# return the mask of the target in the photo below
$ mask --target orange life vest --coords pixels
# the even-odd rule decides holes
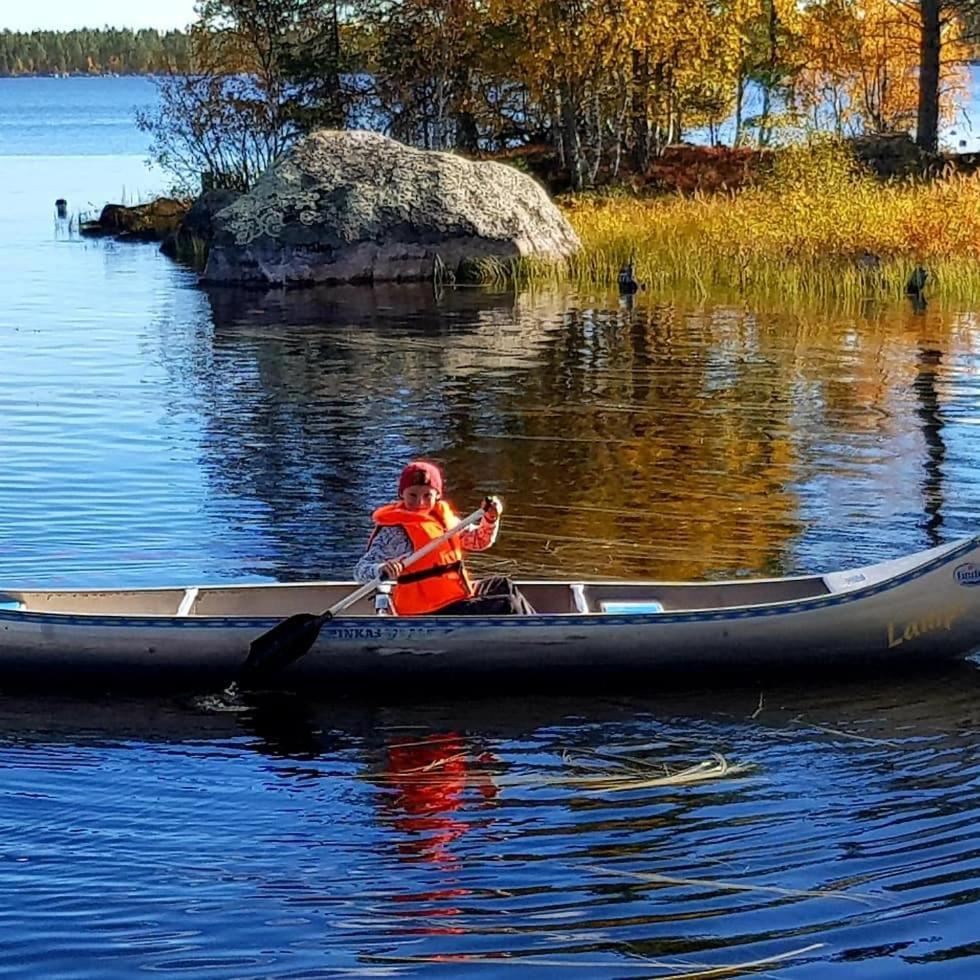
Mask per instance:
[[[412,565],[397,580],[392,592],[392,599],[397,615],[415,615],[429,613],[473,594],[472,586],[462,562],[463,553],[458,534]],[[401,502],[385,505],[374,512],[373,519],[377,526],[399,526],[405,531],[415,552],[459,522],[458,516],[446,501],[440,499],[430,510],[412,511],[405,508]]]

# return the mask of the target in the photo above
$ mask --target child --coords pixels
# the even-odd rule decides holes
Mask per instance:
[[[391,599],[398,615],[478,615],[533,614],[534,610],[515,586],[505,577],[492,577],[476,583],[472,582],[463,563],[463,551],[484,551],[495,542],[503,506],[498,497],[487,498],[483,517],[479,525],[465,529],[405,571],[403,564],[405,558],[458,523],[459,519],[450,504],[442,498],[443,480],[441,471],[434,463],[414,460],[403,469],[398,486],[399,500],[379,508],[372,516],[375,523],[366,551],[355,567],[354,576],[361,583],[383,576],[395,582]]]

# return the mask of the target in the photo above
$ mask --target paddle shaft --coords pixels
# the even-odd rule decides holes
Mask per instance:
[[[438,547],[471,525],[476,524],[484,516],[484,509],[481,507],[440,536],[430,541],[425,545],[407,557],[402,562],[403,568],[407,568],[429,554]],[[362,598],[370,594],[387,580],[382,577],[378,577],[365,584],[321,614],[319,618],[325,622],[332,618],[338,613],[354,604]]]

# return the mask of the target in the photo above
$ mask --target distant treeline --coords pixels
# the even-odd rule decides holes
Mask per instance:
[[[67,31],[0,32],[0,77],[21,76],[27,75],[150,74],[186,67],[190,48],[189,36],[180,30],[161,33],[154,29],[137,30],[105,28]]]

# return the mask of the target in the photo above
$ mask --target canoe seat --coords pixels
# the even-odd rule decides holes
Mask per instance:
[[[620,615],[654,614],[664,612],[664,605],[658,600],[651,599],[647,600],[606,600],[600,601],[599,605],[602,613]]]
[[[574,612],[586,615],[592,614],[597,611],[603,614],[629,615],[662,613],[665,609],[663,602],[658,599],[622,599],[589,597],[590,588],[584,583],[573,582],[569,584]]]

